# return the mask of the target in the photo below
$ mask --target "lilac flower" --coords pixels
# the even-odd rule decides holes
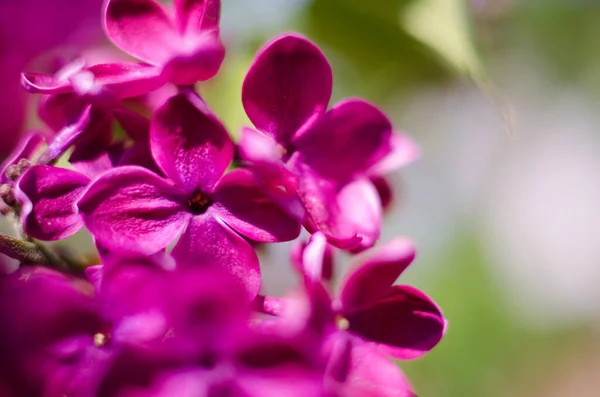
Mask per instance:
[[[329,261],[326,251],[326,237],[321,233],[315,233],[308,244],[300,246],[294,253],[295,261],[300,262],[307,295],[308,308],[301,302],[287,301],[269,297],[259,299],[259,310],[282,317],[284,321],[276,320],[274,326],[292,330],[298,329],[298,320],[306,325],[303,333],[311,334],[315,332],[323,338],[325,355],[329,358],[326,382],[330,388],[345,396],[413,396],[410,386],[401,371],[384,354],[388,354],[397,359],[413,359],[421,356],[434,347],[440,340],[445,331],[446,322],[439,308],[423,293],[413,287],[392,284],[413,260],[415,254],[413,245],[406,238],[397,238],[382,246],[372,250],[354,262],[354,268],[346,277],[337,296],[332,297],[322,282],[322,275]]]
[[[116,351],[115,358],[98,391],[99,396],[167,396],[226,395],[239,396],[318,395],[322,387],[322,371],[315,353],[294,345],[291,340],[277,335],[264,335],[253,332],[246,326],[250,315],[249,306],[244,304],[245,292],[241,285],[213,264],[206,264],[202,267],[180,261],[176,262],[175,269],[164,269],[169,265],[159,260],[156,264],[147,259],[129,260],[108,264],[99,284],[98,295],[104,315],[112,325],[112,330],[106,333],[106,346]]]
[[[392,128],[388,119],[373,105],[358,99],[351,99],[340,102],[327,111],[332,89],[332,72],[327,60],[317,47],[306,39],[293,35],[285,35],[273,41],[260,52],[248,73],[243,85],[242,99],[246,113],[260,132],[248,128],[244,129],[240,145],[241,158],[252,165],[254,172],[259,175],[270,195],[292,213],[302,217],[299,207],[306,209],[305,226],[311,231],[321,230],[331,243],[341,248],[354,248],[364,239],[364,247],[373,245],[379,234],[381,211],[376,192],[372,185],[358,180],[392,152]]]
[[[0,381],[14,396],[58,396],[62,395],[93,396],[94,382],[98,382],[110,352],[96,349],[94,345],[94,335],[101,331],[103,323],[98,313],[96,304],[90,295],[91,287],[83,281],[72,279],[55,271],[40,267],[22,267],[14,273],[0,279],[0,351],[3,358],[0,362]]]
[[[446,323],[440,310],[435,303],[422,292],[411,286],[393,284],[414,259],[416,249],[407,238],[398,237],[383,245],[373,249],[354,261],[351,270],[346,276],[336,297],[332,299],[323,289],[320,281],[325,240],[322,235],[315,233],[303,254],[304,273],[310,294],[315,294],[316,300],[311,300],[321,306],[314,309],[321,313],[328,313],[317,326],[325,330],[332,327],[344,330],[358,336],[362,339],[379,345],[380,349],[398,359],[412,359],[422,356],[437,344],[445,331]]]
[[[207,80],[216,74],[223,60],[225,51],[219,37],[220,0],[174,0],[174,16],[171,16],[160,3],[153,0],[109,0],[106,4],[104,19],[105,29],[109,39],[119,48],[134,57],[157,67],[162,78],[178,85],[191,85],[199,81]]]
[[[21,217],[25,231],[32,237],[42,240],[58,240],[66,238],[74,234],[82,228],[83,222],[77,211],[75,204],[80,198],[91,181],[89,177],[76,171],[52,166],[36,165],[26,171],[19,181],[16,192],[16,197],[22,204]]]
[[[299,225],[276,206],[261,191],[250,172],[240,169],[224,174],[233,158],[234,146],[223,126],[210,112],[197,94],[186,90],[172,98],[156,112],[151,122],[150,141],[151,151],[159,167],[171,180],[166,180],[147,170],[137,167],[118,167],[104,174],[92,184],[78,204],[86,225],[99,244],[111,251],[124,252],[136,252],[148,255],[162,250],[184,230],[172,253],[178,259],[192,256],[200,262],[207,258],[221,262],[244,281],[252,297],[258,292],[260,281],[258,261],[252,248],[238,233],[255,241],[270,242],[290,240],[299,235]]]

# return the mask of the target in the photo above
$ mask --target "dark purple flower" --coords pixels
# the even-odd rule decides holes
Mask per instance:
[[[218,396],[224,395],[239,396],[319,395],[322,388],[322,367],[315,351],[296,345],[290,340],[278,335],[259,334],[247,328],[250,317],[249,305],[244,303],[246,292],[238,282],[213,264],[206,264],[202,267],[192,266],[180,260],[170,264],[164,257],[156,262],[152,259],[129,259],[107,264],[98,289],[98,297],[104,316],[113,325],[106,334],[107,346],[117,350],[116,358],[98,392],[98,396]]]
[[[233,158],[233,143],[222,125],[210,112],[198,94],[186,90],[172,98],[154,114],[151,124],[150,141],[151,151],[157,164],[170,180],[163,179],[153,173],[138,167],[119,167],[104,174],[90,186],[78,205],[82,213],[86,225],[99,244],[111,251],[153,254],[163,249],[183,231],[182,235],[172,252],[175,257],[181,259],[191,256],[200,262],[207,260],[220,262],[245,282],[252,297],[258,292],[260,281],[258,260],[250,245],[237,233],[256,241],[267,242],[291,240],[299,234],[299,225],[269,200],[263,193],[250,172],[240,169],[225,173]]]
[[[321,313],[319,320],[314,325],[325,332],[332,329],[341,329],[359,337],[363,340],[377,344],[381,350],[399,359],[413,359],[421,356],[430,350],[439,342],[445,331],[446,322],[438,306],[422,292],[409,285],[392,285],[414,259],[415,251],[413,244],[406,238],[398,237],[387,243],[371,250],[354,260],[351,271],[347,274],[341,286],[339,294],[334,298],[323,298],[329,294],[324,290],[320,280],[323,267],[324,237],[317,233],[312,238],[303,253],[303,271],[311,301],[316,305],[314,309],[316,313]]]
[[[160,3],[153,0],[109,0],[106,4],[104,20],[106,33],[111,41],[122,50],[134,57],[157,67],[163,79],[179,85],[191,85],[199,81],[207,80],[216,74],[224,58],[225,50],[219,38],[220,0],[175,0],[173,17]]]
[[[252,165],[254,172],[259,175],[269,194],[292,213],[299,215],[298,206],[306,209],[305,226],[311,231],[321,230],[331,243],[341,248],[355,248],[364,238],[368,246],[374,243],[379,234],[381,213],[376,192],[373,187],[355,181],[391,153],[392,126],[386,116],[374,106],[362,100],[351,99],[340,102],[327,111],[332,89],[332,73],[328,61],[317,47],[304,38],[293,35],[285,35],[268,44],[259,54],[247,75],[243,85],[242,100],[247,114],[259,132],[248,128],[244,129],[240,145],[241,158]]]
[[[94,344],[94,335],[101,331],[103,322],[98,314],[97,307],[91,296],[91,286],[81,280],[76,280],[42,267],[23,267],[15,272],[0,279],[0,350],[2,357],[0,361],[0,384],[4,384],[16,396],[93,396],[94,385],[100,380],[111,353],[107,350],[98,350]]]
[[[86,188],[91,182],[88,176],[72,170],[52,166],[36,165],[29,168],[20,179],[16,191],[16,197],[22,204],[21,217],[25,231],[32,237],[42,240],[58,240],[66,238],[76,233],[83,226],[83,222],[77,210],[75,204],[83,194]]]

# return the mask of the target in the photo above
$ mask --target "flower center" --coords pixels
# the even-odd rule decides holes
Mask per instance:
[[[338,329],[343,330],[348,330],[350,326],[349,320],[345,318],[345,317],[341,315],[337,315],[335,319],[335,323]]]
[[[212,204],[212,200],[206,195],[201,192],[197,192],[190,200],[189,199],[187,204],[193,213],[197,214],[201,214],[205,213],[208,208]]]
[[[95,334],[94,334],[93,338],[94,344],[97,348],[99,348],[103,347],[109,343],[110,339],[110,335],[107,333],[100,332]]]

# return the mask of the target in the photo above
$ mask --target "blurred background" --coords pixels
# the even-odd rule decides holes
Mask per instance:
[[[507,397],[600,396],[600,253],[600,47],[600,1],[589,0],[223,0],[222,27],[228,53],[223,69],[214,80],[198,88],[234,134],[247,122],[239,99],[242,79],[257,49],[270,37],[284,31],[298,31],[321,46],[334,67],[334,101],[346,96],[362,96],[384,108],[399,129],[410,135],[422,149],[421,159],[391,177],[395,196],[385,222],[383,241],[397,234],[411,235],[419,246],[419,258],[400,281],[421,287],[440,304],[449,320],[448,334],[438,347],[422,360],[401,363],[421,397]],[[36,118],[35,101],[19,87],[19,72],[25,69],[51,71],[83,52],[86,58],[120,56],[105,43],[100,26],[101,0],[0,0],[0,158],[10,152],[23,130],[43,127]],[[262,252],[268,292],[279,293],[295,282],[288,272],[287,243]]]

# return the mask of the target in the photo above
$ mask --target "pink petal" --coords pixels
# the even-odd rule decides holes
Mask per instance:
[[[88,189],[78,205],[86,226],[99,244],[112,251],[140,253],[146,255],[154,254],[167,246],[178,235],[190,218],[190,214],[185,211],[185,207],[180,203],[185,201],[176,188],[146,169],[134,166],[117,167],[106,173],[96,180]]]
[[[118,99],[129,98],[143,95],[160,87],[166,83],[161,77],[159,68],[144,64],[136,63],[127,63],[98,64],[87,68],[69,78],[73,85],[76,92],[80,95],[98,95],[101,91],[106,90],[112,95]]]
[[[411,263],[415,256],[415,248],[412,242],[404,237],[397,237],[385,244],[375,248],[360,257],[355,269],[348,274],[342,288],[340,297],[345,311],[350,311],[363,306],[372,304],[379,298],[387,293],[388,289]]]
[[[446,323],[441,311],[433,301],[422,292],[412,286],[395,286],[390,288],[386,295],[370,306],[345,314],[350,326],[349,330],[365,339],[382,345],[386,352],[399,359],[412,359],[420,357],[433,348],[441,339],[445,331]]]
[[[293,143],[297,150],[303,153],[307,163],[324,177],[342,181],[349,180],[355,175],[363,175],[368,169],[386,156],[390,151],[390,139],[392,132],[392,126],[387,117],[376,107],[364,101],[356,99],[342,101],[337,104],[322,117],[319,121],[303,134],[296,137]]]
[[[218,30],[219,26],[221,4],[221,0],[174,0],[175,18],[181,34],[196,34],[210,30]]]
[[[42,240],[58,240],[66,238],[76,233],[84,225],[74,205],[81,196],[91,180],[86,176],[71,170],[49,166],[33,166],[26,171],[20,180],[18,186],[18,195],[23,201],[21,216],[24,221],[24,228],[30,236]]]
[[[204,81],[209,79],[216,75],[225,57],[225,49],[221,41],[216,33],[206,33],[202,35],[184,38],[184,43],[180,49],[165,63],[162,69],[161,76],[163,79],[177,85],[192,85],[199,81]]]
[[[170,18],[161,4],[153,0],[109,0],[106,4],[104,19],[106,33],[109,39],[119,48],[129,54],[145,62],[156,65],[161,64],[171,56],[173,48],[177,45],[179,38]]]
[[[156,111],[151,122],[150,141],[152,152],[157,163],[169,178],[190,193],[200,189],[205,193],[211,192],[215,184],[221,177],[233,159],[234,146],[224,127],[209,110],[198,95],[187,90],[171,98],[160,108]]]
[[[251,128],[243,128],[241,137],[238,148],[240,156],[244,163],[252,170],[254,174],[261,183],[263,188],[267,194],[293,217],[299,220],[303,220],[305,216],[305,209],[297,194],[298,182],[296,178],[285,166],[282,160],[285,151],[282,146],[269,137]]]
[[[58,94],[72,92],[72,88],[69,82],[65,80],[60,80],[51,75],[48,75],[36,73],[22,73],[21,78],[21,84],[28,92],[46,94]]]
[[[399,132],[395,132],[390,137],[391,152],[371,167],[367,172],[368,175],[375,176],[380,176],[390,173],[411,163],[418,159],[420,155],[420,150],[416,143],[406,135]]]
[[[375,346],[357,340],[351,337],[340,336],[336,339],[333,354],[330,360],[328,371],[329,376],[345,373],[346,377],[342,380],[336,379],[339,383],[334,387],[338,395],[349,397],[416,397],[410,384],[397,364],[384,355]],[[344,363],[347,371],[340,371],[339,368],[344,368]]]
[[[73,93],[68,93],[66,94],[59,94],[46,96],[41,99],[38,112],[40,117],[49,127],[55,131],[58,131],[67,125],[71,124],[75,121],[88,105],[83,100]]]
[[[75,149],[69,158],[69,162],[75,170],[93,179],[99,176],[103,173],[113,168],[117,165],[125,150],[122,142],[112,145],[95,144],[95,140],[77,145]]]
[[[216,265],[224,268],[231,274],[240,279],[246,290],[250,301],[259,293],[261,279],[259,262],[254,250],[244,239],[234,232],[218,218],[214,217],[210,209],[204,214],[193,217],[171,254],[179,261],[186,263],[200,265]]]
[[[300,234],[300,224],[295,220],[291,218],[270,199],[263,193],[251,172],[243,169],[237,169],[226,174],[219,182],[212,197],[218,207],[220,218],[233,229],[246,237],[258,242],[276,242],[293,240]]]
[[[16,148],[12,152],[8,158],[6,158],[0,167],[0,184],[9,183],[9,181],[6,175],[7,168],[12,165],[16,165],[21,159],[33,160],[32,157],[41,147],[43,140],[42,136],[36,133],[31,132],[24,135],[20,140]]]
[[[294,35],[286,35],[276,39],[261,50],[249,71],[243,84],[242,99],[247,115],[258,129],[271,135],[276,141],[287,144],[295,133],[311,123],[326,111],[330,99],[332,87],[332,73],[330,65],[324,55],[313,43],[302,37]]]
[[[311,232],[322,231],[327,237],[329,243],[339,248],[346,249],[351,249],[356,247],[361,241],[361,237],[356,233],[354,225],[347,219],[344,218],[337,201],[337,197],[338,183],[327,179],[323,178],[308,166],[302,162],[300,156],[291,159],[290,165],[297,177],[299,182],[298,193],[305,207],[308,214],[305,226]]]
[[[353,252],[359,252],[372,247],[379,238],[381,232],[382,206],[378,193],[373,184],[367,179],[359,179],[343,187],[339,192],[337,198],[341,213],[353,225],[356,232],[362,239],[359,245],[353,249]]]

